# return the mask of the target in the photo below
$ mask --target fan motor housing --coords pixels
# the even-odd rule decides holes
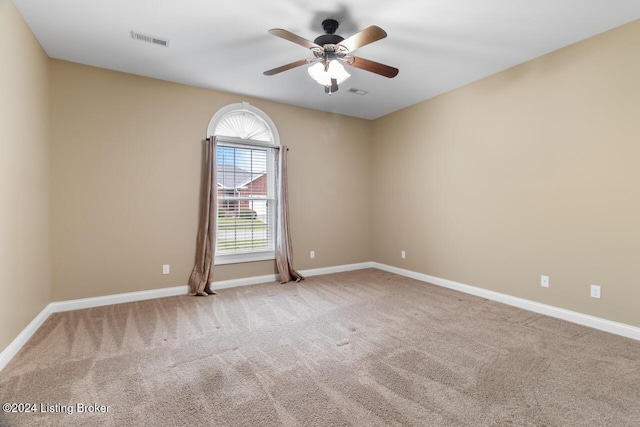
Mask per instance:
[[[325,33],[314,40],[314,44],[315,43],[321,46],[328,45],[335,45],[339,43],[345,39],[341,36],[334,34],[340,24],[336,20],[332,19],[325,19],[322,23],[322,27]]]
[[[333,44],[334,45],[339,43],[344,40],[344,38],[338,35],[334,34],[325,34],[318,37],[313,42],[319,45],[322,46],[329,44]]]

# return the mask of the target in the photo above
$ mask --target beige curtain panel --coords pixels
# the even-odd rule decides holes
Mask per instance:
[[[204,166],[201,197],[201,205],[197,240],[195,265],[189,279],[189,295],[206,296],[216,293],[209,287],[213,277],[213,268],[215,252],[215,221],[217,214],[217,187],[213,184],[217,182],[216,177],[216,143],[213,137],[204,141]]]
[[[285,283],[295,279],[296,283],[305,278],[293,268],[293,257],[289,226],[288,196],[287,173],[287,158],[288,148],[282,145],[278,151],[278,179],[277,183],[278,197],[277,218],[278,222],[277,227],[278,230],[276,238],[276,261],[281,283]]]

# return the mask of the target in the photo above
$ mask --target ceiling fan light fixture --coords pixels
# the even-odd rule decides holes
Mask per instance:
[[[348,79],[351,75],[346,71],[344,67],[340,62],[336,60],[332,60],[329,64],[328,71],[330,78],[337,80],[338,84],[340,84]]]
[[[345,69],[343,65],[336,60],[331,60],[326,71],[323,63],[319,62],[308,68],[309,75],[318,83],[324,86],[328,86],[331,85],[331,79],[335,79],[339,85],[351,76]]]

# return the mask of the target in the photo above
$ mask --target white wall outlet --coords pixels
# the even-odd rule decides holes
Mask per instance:
[[[549,276],[546,276],[542,275],[541,278],[540,285],[543,287],[549,287]]]
[[[406,253],[403,249],[403,251],[401,251],[401,258],[404,259],[406,258]]]
[[[590,296],[594,298],[601,298],[601,290],[600,286],[592,284],[590,288]]]
[[[316,251],[312,250],[310,252],[310,258],[313,259],[315,258],[315,252]]]
[[[170,274],[170,265],[168,264],[164,264],[162,267],[162,274],[165,275]]]

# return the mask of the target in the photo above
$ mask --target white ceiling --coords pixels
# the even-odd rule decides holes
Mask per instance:
[[[12,0],[50,57],[140,75],[368,119],[374,119],[610,29],[640,18],[640,0],[346,0],[340,1],[276,0]],[[283,28],[310,40],[322,34],[321,21],[331,16],[341,23],[337,33],[345,38],[370,25],[378,25],[388,32],[387,38],[357,50],[353,54],[399,68],[400,74],[392,80],[348,66],[352,77],[341,85],[338,92],[330,96],[308,76],[305,65],[268,78],[261,73],[266,70],[313,55],[306,48],[268,34],[270,28]],[[131,39],[131,30],[171,40],[168,48]],[[350,87],[370,92],[363,96],[347,92]]]

